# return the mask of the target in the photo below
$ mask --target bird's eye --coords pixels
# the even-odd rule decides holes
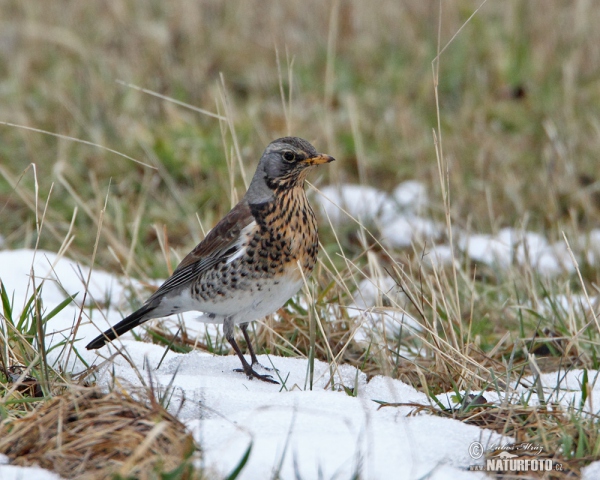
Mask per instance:
[[[294,153],[290,151],[286,151],[283,155],[284,160],[288,161],[286,162],[291,162],[295,160],[295,155]]]

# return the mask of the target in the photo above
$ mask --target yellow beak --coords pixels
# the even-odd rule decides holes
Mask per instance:
[[[324,154],[318,154],[317,156],[306,159],[304,162],[309,165],[318,165],[322,164],[329,163],[335,160],[334,158],[328,155]]]

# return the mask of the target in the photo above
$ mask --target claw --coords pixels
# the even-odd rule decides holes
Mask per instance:
[[[272,375],[261,375],[254,371],[255,370],[251,367],[248,369],[242,368],[234,369],[235,372],[240,372],[245,373],[250,380],[256,378],[262,381],[269,383],[276,384],[280,383],[273,379]],[[271,368],[267,370],[272,370]]]

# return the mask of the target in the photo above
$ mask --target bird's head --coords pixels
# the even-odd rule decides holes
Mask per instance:
[[[284,190],[298,186],[302,187],[309,171],[316,166],[334,161],[333,157],[324,154],[318,153],[314,147],[304,139],[296,137],[284,137],[271,142],[264,151],[246,196],[249,203],[261,203],[265,201],[269,201],[278,190]]]

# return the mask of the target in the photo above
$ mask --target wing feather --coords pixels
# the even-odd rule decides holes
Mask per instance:
[[[149,299],[148,303],[173,291],[178,289],[183,285],[190,282],[193,278],[199,276],[218,263],[236,254],[239,249],[239,240],[242,230],[255,220],[247,203],[243,201],[235,206],[207,235],[180,263],[172,274]]]

